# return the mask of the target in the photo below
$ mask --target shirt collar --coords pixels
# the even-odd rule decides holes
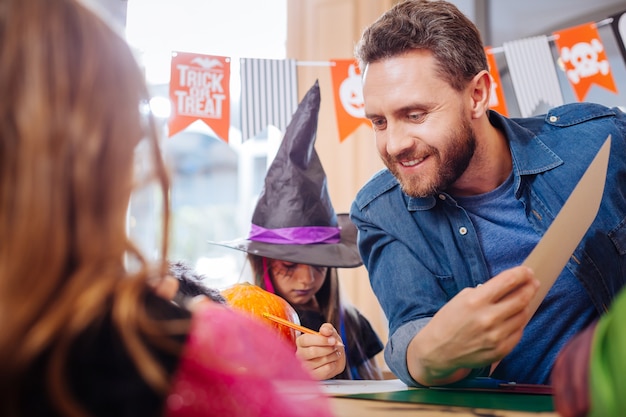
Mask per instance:
[[[491,124],[498,129],[503,131],[508,141],[512,157],[514,180],[514,188],[516,197],[519,198],[519,190],[521,182],[521,177],[525,175],[532,175],[544,172],[563,164],[562,159],[557,155],[529,129],[520,125],[513,119],[506,118],[494,111],[489,111],[489,119]],[[538,123],[543,125],[544,121],[541,117],[530,119],[525,119],[531,124]]]
[[[512,157],[514,180],[514,189],[516,198],[519,198],[521,179],[523,175],[532,175],[545,172],[564,163],[557,155],[529,129],[519,124],[513,119],[506,118],[494,111],[489,111],[488,116],[491,124],[498,129],[503,131],[508,141]],[[426,210],[435,206],[437,197],[413,198],[406,196],[408,210]],[[543,118],[539,117],[533,120],[525,119],[531,123],[544,124]],[[449,197],[445,192],[440,194]]]

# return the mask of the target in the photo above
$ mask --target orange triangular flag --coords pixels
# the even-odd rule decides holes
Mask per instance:
[[[169,129],[168,136],[170,137],[183,130],[197,120],[201,120],[209,126],[218,137],[227,142],[230,123],[230,97],[229,92],[230,58],[226,57],[180,52],[172,53],[170,85],[170,98],[172,105],[172,110],[168,125]]]
[[[607,89],[612,92],[617,93],[617,89],[613,78],[608,60],[595,23],[592,22],[553,33],[563,68],[578,100],[583,102],[588,91],[594,83]]]
[[[490,98],[489,105],[490,109],[494,110],[503,115],[508,117],[508,111],[504,95],[499,72],[494,54],[491,47],[485,47],[485,51],[487,58],[489,70],[492,80],[492,85],[490,93]]]
[[[365,119],[361,80],[359,68],[355,60],[351,59],[344,60],[331,60],[331,74],[333,86],[336,116],[340,142],[355,131],[361,124],[369,124],[369,120]]]

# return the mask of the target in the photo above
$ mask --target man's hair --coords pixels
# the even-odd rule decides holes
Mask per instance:
[[[456,90],[461,90],[478,72],[488,69],[484,48],[479,31],[469,19],[452,4],[445,1],[407,0],[396,5],[385,13],[364,31],[355,51],[362,72],[371,63],[404,54],[413,50],[426,50],[432,53],[437,63],[439,75]]]

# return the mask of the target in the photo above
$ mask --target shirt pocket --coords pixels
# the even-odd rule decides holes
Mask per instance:
[[[447,276],[435,275],[440,286],[443,290],[447,296],[447,300],[449,300],[455,296],[459,291],[456,281],[453,276]]]
[[[626,255],[626,219],[624,219],[613,229],[608,233],[608,237],[612,242],[620,256]]]

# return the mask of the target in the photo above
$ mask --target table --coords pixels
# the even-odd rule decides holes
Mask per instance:
[[[378,396],[378,393],[389,393],[393,396],[393,392],[412,390],[398,380],[370,381],[363,381],[331,380],[323,382],[323,387],[329,396],[331,405],[336,417],[390,417],[405,416],[418,417],[422,416],[437,417],[559,417],[555,411],[517,411],[488,408],[475,408],[446,405],[377,400],[350,397],[356,394],[370,394]]]
[[[421,417],[558,417],[557,412],[538,412],[540,413],[487,409],[472,409],[457,407],[389,402],[344,398],[335,396],[331,398],[331,405],[336,417],[398,417],[402,416]]]

